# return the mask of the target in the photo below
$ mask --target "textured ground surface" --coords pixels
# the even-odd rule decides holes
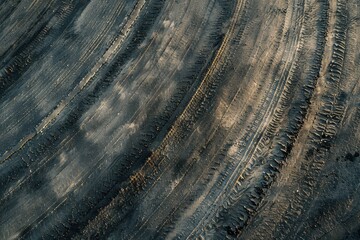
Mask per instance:
[[[0,239],[310,239],[360,239],[360,43],[360,0],[348,0],[104,0],[2,0],[0,7]]]

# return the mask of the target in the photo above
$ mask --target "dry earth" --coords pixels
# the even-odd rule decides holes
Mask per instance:
[[[1,0],[0,8],[0,239],[263,239],[360,239],[360,0],[354,0],[76,0]]]

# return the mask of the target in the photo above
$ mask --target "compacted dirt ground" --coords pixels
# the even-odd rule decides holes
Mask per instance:
[[[0,4],[0,239],[263,239],[360,239],[360,2],[356,0],[187,0],[2,0]]]

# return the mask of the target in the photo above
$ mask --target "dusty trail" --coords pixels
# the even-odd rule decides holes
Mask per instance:
[[[359,141],[360,99],[360,5],[358,0],[274,0],[268,1],[226,0],[182,1],[173,0],[103,1],[91,0],[38,1],[21,0],[0,2],[0,239],[293,239],[359,239],[359,196],[360,147]]]

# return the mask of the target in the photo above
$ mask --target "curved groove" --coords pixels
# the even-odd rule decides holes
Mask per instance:
[[[237,0],[189,0],[87,1],[24,1],[4,1],[0,3],[0,145],[0,239],[346,239],[359,239],[359,155],[360,91],[359,85],[360,55],[360,3],[356,0],[279,0],[259,1]]]

